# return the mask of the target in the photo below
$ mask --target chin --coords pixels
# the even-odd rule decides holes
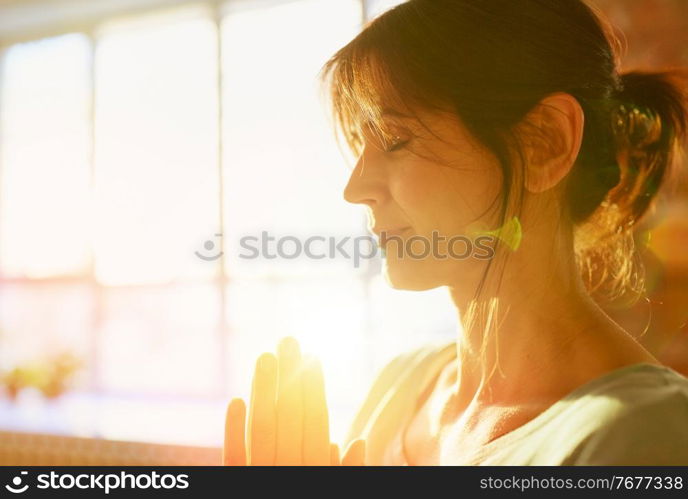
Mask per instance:
[[[432,272],[419,262],[403,262],[395,260],[391,261],[386,261],[383,272],[385,280],[394,289],[414,291],[423,291],[433,289],[447,284],[432,274]]]
[[[422,260],[409,260],[399,259],[391,255],[384,260],[383,273],[384,277],[390,287],[401,290],[423,291],[445,286],[455,287],[461,289],[474,291],[482,280],[486,267],[486,261],[477,262],[473,260],[453,261],[428,259]]]

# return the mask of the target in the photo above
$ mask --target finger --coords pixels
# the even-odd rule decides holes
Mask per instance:
[[[340,466],[340,462],[339,449],[338,445],[334,443],[330,443],[330,465],[333,466]]]
[[[342,466],[363,466],[365,459],[365,440],[357,439],[350,443],[342,459]]]
[[[274,465],[275,461],[276,424],[275,402],[277,381],[277,360],[272,353],[264,353],[258,358],[253,380],[248,430],[249,440],[249,464],[254,465]]]
[[[286,337],[279,342],[277,355],[278,365],[278,380],[276,409],[277,415],[277,439],[275,455],[275,465],[302,465],[303,404],[300,368],[301,358],[299,345],[293,337]]]
[[[309,356],[304,358],[302,373],[303,407],[303,465],[318,466],[328,465],[330,461],[330,443],[328,413],[322,369],[317,359]]]
[[[225,425],[225,438],[223,450],[223,465],[228,466],[246,466],[245,425],[246,410],[244,401],[240,398],[235,398],[229,403],[226,414]]]

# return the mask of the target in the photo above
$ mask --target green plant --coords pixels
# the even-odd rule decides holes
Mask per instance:
[[[75,355],[70,352],[61,352],[49,356],[37,361],[28,362],[14,367],[0,376],[1,381],[9,398],[14,401],[22,389],[29,388],[36,388],[47,398],[55,398],[66,391],[73,376],[83,365],[82,361]]]

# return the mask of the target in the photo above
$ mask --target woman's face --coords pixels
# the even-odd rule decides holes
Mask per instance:
[[[487,236],[481,243],[475,240],[482,230],[495,229],[502,175],[496,157],[471,137],[455,114],[419,112],[423,124],[395,113],[385,115],[386,123],[397,138],[386,149],[369,129],[364,132],[365,146],[345,189],[344,197],[347,201],[366,205],[368,209],[369,228],[377,234],[386,253],[385,274],[390,286],[400,289],[423,290],[445,285],[470,286],[477,283],[489,256]],[[387,234],[387,242],[381,231],[401,231]]]

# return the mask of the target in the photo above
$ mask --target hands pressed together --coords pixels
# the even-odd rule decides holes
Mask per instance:
[[[360,466],[364,464],[365,444],[364,440],[354,440],[341,457],[337,444],[330,442],[328,409],[326,401],[323,374],[319,361],[311,356],[302,356],[297,341],[290,336],[280,341],[276,355],[269,353],[261,354],[257,361],[252,386],[250,405],[247,418],[246,403],[240,398],[232,399],[227,408],[223,457],[223,464],[237,466],[253,465]]]

